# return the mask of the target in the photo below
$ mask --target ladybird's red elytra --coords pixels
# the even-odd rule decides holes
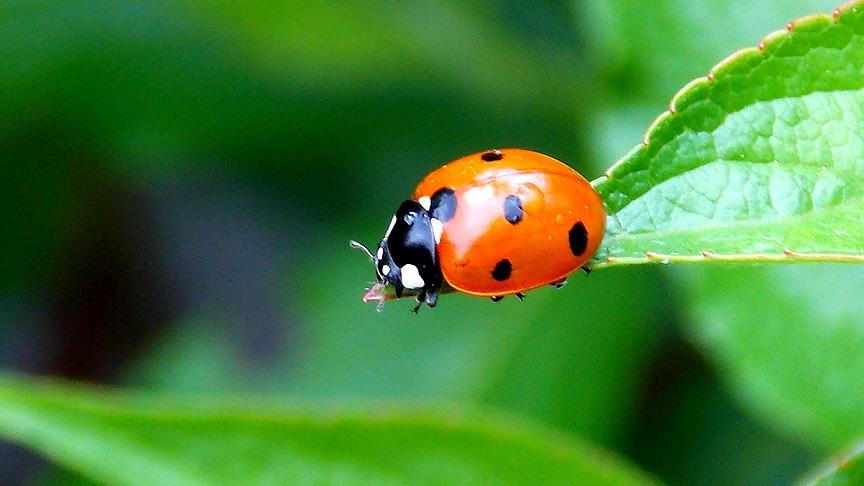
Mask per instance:
[[[598,248],[605,231],[606,214],[601,198],[586,179],[567,165],[547,155],[525,149],[501,149],[481,152],[460,158],[429,173],[416,188],[411,199],[403,202],[374,253],[367,251],[375,266],[379,284],[373,287],[380,292],[384,285],[392,285],[398,298],[406,288],[418,297],[418,306],[424,302],[434,307],[440,288],[447,286],[470,295],[498,298],[513,294],[520,296],[525,291],[549,284],[560,286],[569,274],[583,266]]]

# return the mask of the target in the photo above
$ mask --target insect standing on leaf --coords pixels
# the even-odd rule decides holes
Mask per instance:
[[[583,265],[597,249],[604,234],[606,217],[602,200],[587,180],[570,167],[549,156],[523,149],[501,149],[472,154],[447,164],[428,174],[419,184],[411,199],[401,202],[374,254],[355,240],[350,244],[366,252],[375,266],[377,282],[367,292],[363,300],[384,302],[388,297],[388,286],[392,286],[395,297],[400,298],[408,291],[417,298],[416,312],[423,302],[434,308],[442,288],[450,288],[470,295],[490,297],[495,301],[512,294],[522,299],[523,292],[548,284],[559,287],[565,283],[568,275]]]

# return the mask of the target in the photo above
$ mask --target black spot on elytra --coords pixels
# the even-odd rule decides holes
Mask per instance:
[[[492,162],[500,160],[504,158],[503,153],[498,150],[493,150],[488,152],[481,154],[481,159],[487,162]]]
[[[432,217],[444,222],[448,221],[454,217],[457,207],[457,201],[453,190],[445,187],[438,190],[431,196],[430,212]]]
[[[501,259],[495,266],[492,272],[492,276],[494,280],[501,282],[506,280],[510,278],[512,271],[512,266],[511,262],[507,259]]]
[[[509,195],[505,200],[503,206],[505,220],[514,225],[519,223],[523,219],[524,213],[521,200],[517,195]]]
[[[569,244],[572,253],[577,257],[583,255],[587,248],[588,240],[588,235],[587,230],[581,221],[576,223],[575,223],[568,233]]]

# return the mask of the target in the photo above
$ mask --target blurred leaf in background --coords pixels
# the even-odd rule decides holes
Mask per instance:
[[[676,339],[667,343],[646,385],[644,403],[632,441],[626,448],[627,455],[669,484],[725,485],[730,484],[790,484],[820,458],[780,436],[769,427],[747,416],[732,399],[702,357],[691,347]]]
[[[768,423],[792,437],[815,448],[833,451],[864,435],[864,359],[860,352],[864,344],[864,303],[860,297],[861,269],[853,266],[833,265],[808,265],[789,267],[750,268],[730,270],[712,269],[681,274],[681,288],[687,289],[693,321],[687,328],[696,341],[703,346],[746,404]],[[748,282],[746,291],[742,293],[740,282]]]
[[[603,451],[532,425],[488,412],[409,408],[378,406],[369,409],[313,411],[307,406],[249,401],[191,400],[168,396],[156,397],[119,396],[92,388],[83,390],[58,383],[39,383],[4,377],[0,381],[0,436],[36,448],[58,462],[75,465],[93,479],[111,484],[322,484],[524,484],[528,482],[611,485],[653,484],[651,478]]]

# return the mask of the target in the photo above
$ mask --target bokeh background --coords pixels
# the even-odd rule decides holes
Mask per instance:
[[[380,314],[359,300],[374,272],[363,255],[346,246],[351,237],[374,245],[398,204],[427,171],[464,154],[495,147],[523,147],[549,153],[594,178],[632,147],[677,89],[728,55],[807,13],[832,11],[833,1],[773,0],[547,1],[509,0],[367,1],[129,1],[3,0],[0,14],[0,368],[139,389],[189,393],[278,395],[338,404],[379,400],[477,404],[517,414],[614,450],[670,484],[778,484],[796,477],[864,429],[843,419],[857,410],[864,383],[839,379],[838,402],[819,383],[838,383],[832,363],[864,380],[864,364],[854,351],[863,338],[860,297],[853,291],[863,272],[834,266],[760,269],[630,267],[577,275],[564,290],[539,289],[521,303],[448,295],[434,311],[409,312],[410,302],[390,302]],[[19,448],[5,444],[0,447],[0,483],[82,480]],[[822,424],[800,409],[780,413],[789,387],[828,412]],[[808,380],[785,387],[748,373],[755,369]],[[850,283],[841,295],[828,294],[832,336],[823,335],[825,296],[837,281]],[[851,346],[825,362],[814,346],[833,352],[836,337]],[[776,359],[761,367],[753,358]]]

